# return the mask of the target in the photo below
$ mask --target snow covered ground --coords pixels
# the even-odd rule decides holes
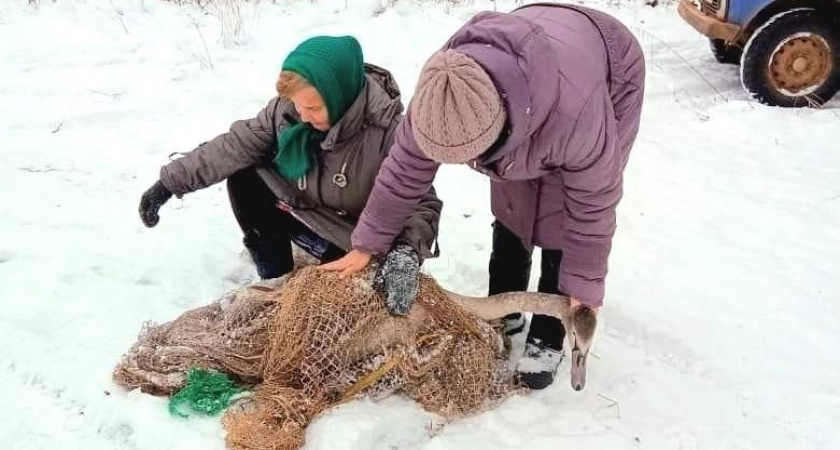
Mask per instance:
[[[227,129],[232,120],[254,115],[273,94],[273,84],[283,56],[303,38],[316,34],[353,34],[361,40],[368,60],[393,70],[407,100],[424,59],[473,13],[494,6],[485,0],[459,7],[402,0],[382,11],[377,0],[284,1],[241,8],[243,34],[224,33],[220,15],[152,0],[45,0],[39,9],[6,0],[0,7],[0,363],[0,385],[5,386],[0,414],[0,443],[7,449],[223,449],[223,432],[217,419],[176,419],[167,414],[165,400],[119,389],[110,380],[111,369],[133,341],[143,320],[168,321],[186,309],[202,305],[254,276],[253,267],[240,257],[241,242],[222,184],[166,204],[156,229],[144,229],[136,213],[140,194],[153,183],[171,151],[185,151]],[[547,390],[509,399],[496,410],[448,424],[401,398],[347,404],[316,421],[307,431],[307,449],[652,449],[840,449],[840,351],[840,130],[840,100],[821,110],[782,110],[749,102],[740,87],[736,67],[715,64],[704,39],[681,21],[673,8],[594,3],[620,17],[636,32],[647,54],[649,73],[643,126],[628,169],[608,282],[608,293],[585,392],[573,393],[565,376]],[[484,293],[491,221],[486,180],[464,168],[447,167],[436,182],[445,205],[440,239],[443,256],[426,265],[445,287],[467,294]],[[499,10],[511,9],[513,2],[498,2]]]

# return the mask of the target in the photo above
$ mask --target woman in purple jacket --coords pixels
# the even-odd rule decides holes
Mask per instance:
[[[378,175],[374,189],[352,237],[353,252],[324,268],[346,276],[368,265],[372,255],[385,255],[419,200],[429,191],[440,163],[465,164],[491,178],[491,203],[494,216],[493,247],[489,265],[490,293],[527,290],[533,247],[543,248],[539,291],[568,294],[574,304],[582,303],[596,310],[602,305],[608,257],[616,225],[616,209],[622,194],[622,174],[639,128],[645,74],[643,52],[628,28],[609,15],[582,7],[553,4],[535,4],[507,13],[480,13],[463,26],[423,67],[405,122],[397,129],[395,142]],[[521,378],[534,389],[550,385],[561,359],[565,330],[560,322],[546,316],[533,317],[524,356],[520,363]],[[513,333],[521,328],[521,318],[509,318],[506,328]],[[410,292],[397,301],[410,303],[413,299]],[[389,291],[389,297],[402,294]]]

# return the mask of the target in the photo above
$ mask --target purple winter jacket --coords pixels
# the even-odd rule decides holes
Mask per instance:
[[[503,144],[491,154],[484,154],[468,165],[491,177],[491,209],[496,218],[519,237],[527,249],[536,246],[563,251],[559,280],[559,290],[593,307],[602,305],[607,262],[616,225],[616,207],[622,195],[622,174],[638,130],[643,97],[645,65],[641,47],[627,28],[607,14],[577,6],[536,3],[508,13],[479,12],[443,46],[471,56],[490,74],[506,105],[508,134]],[[412,137],[410,113],[399,128],[389,156],[383,163],[369,199],[352,236],[353,248],[376,254],[385,254],[417,203],[431,187],[439,164],[426,157]]]

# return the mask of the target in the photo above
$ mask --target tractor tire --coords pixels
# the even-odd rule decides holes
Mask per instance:
[[[735,65],[739,64],[741,60],[742,52],[738,47],[727,45],[725,41],[721,39],[710,39],[710,48],[715,58],[719,63],[726,64],[731,64]]]
[[[830,100],[840,89],[840,31],[825,17],[827,13],[808,8],[800,8],[778,14],[753,33],[744,50],[741,62],[741,77],[744,88],[758,101],[769,105],[787,107],[820,106]]]

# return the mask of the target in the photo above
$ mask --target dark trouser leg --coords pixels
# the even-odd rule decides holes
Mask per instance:
[[[555,350],[562,350],[565,333],[565,328],[560,320],[550,316],[534,314],[532,318],[528,339],[530,342],[539,342],[544,346],[548,347]],[[543,293],[562,294],[559,290],[559,274],[560,264],[562,260],[562,251],[543,249],[541,261],[541,273],[538,287],[538,291]]]
[[[227,186],[232,209],[244,236],[243,243],[250,253],[255,264],[259,275],[262,279],[276,278],[290,272],[293,266],[290,231],[290,222],[293,218],[276,207],[277,198],[259,176],[254,169],[245,169],[230,176],[227,181]]]
[[[542,389],[551,384],[563,358],[562,349],[565,332],[561,321],[552,317],[535,314],[532,319],[524,352],[517,367],[518,377],[521,382],[533,389]],[[489,267],[490,277],[490,294],[514,291],[527,291],[531,265],[531,252],[524,247],[518,237],[500,223],[494,223],[493,246]],[[541,274],[538,290],[541,292],[559,294],[558,283],[562,252],[558,250],[542,250]],[[521,330],[524,325],[524,321],[520,314],[506,316],[505,330],[507,334],[514,334]]]
[[[523,383],[532,389],[542,389],[550,385],[553,381],[563,357],[562,347],[565,331],[561,321],[552,317],[534,314],[532,318],[524,353],[517,367],[519,378]],[[558,285],[559,269],[562,253],[557,250],[542,250],[541,274],[538,291],[546,293],[558,293]]]
[[[496,220],[493,225],[492,251],[489,266],[489,295],[507,292],[527,291],[531,268],[531,252],[523,246],[520,238]]]
[[[492,251],[489,266],[489,295],[510,292],[527,291],[531,268],[531,252],[523,246],[520,238],[496,220],[493,225]],[[524,319],[520,313],[505,316],[506,334],[516,334],[524,328]]]

